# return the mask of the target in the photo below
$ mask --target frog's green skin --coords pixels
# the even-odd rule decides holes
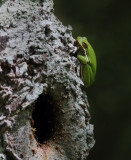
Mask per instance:
[[[77,37],[78,48],[79,48],[78,50],[77,57],[81,64],[81,77],[83,81],[85,86],[88,87],[94,82],[96,73],[96,58],[95,53],[92,47],[89,42],[88,42],[86,37]]]

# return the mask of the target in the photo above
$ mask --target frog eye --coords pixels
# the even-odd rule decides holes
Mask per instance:
[[[84,42],[82,44],[84,48],[87,48],[87,44],[88,43]]]

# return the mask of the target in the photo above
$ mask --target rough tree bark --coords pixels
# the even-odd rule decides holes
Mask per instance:
[[[41,160],[45,159],[49,160],[86,160],[89,150],[94,146],[93,131],[93,125],[89,124],[90,117],[88,109],[89,105],[88,106],[87,96],[84,90],[83,83],[79,77],[79,61],[70,53],[75,53],[76,49],[71,31],[72,30],[71,26],[63,26],[61,22],[54,16],[53,9],[53,0],[47,0],[43,1],[35,0],[3,0],[0,4],[0,160]],[[41,136],[43,143],[39,145],[39,133],[37,136],[32,125],[42,117],[35,115],[36,109],[40,106],[36,103],[41,96],[41,98],[43,105],[37,112],[46,116],[44,112],[48,113],[49,105],[50,107],[50,113],[49,120],[46,118],[47,126],[41,121],[35,126],[41,126],[41,130],[48,131],[45,139]],[[48,123],[52,123],[51,128],[47,129]],[[36,116],[32,117],[32,113]]]

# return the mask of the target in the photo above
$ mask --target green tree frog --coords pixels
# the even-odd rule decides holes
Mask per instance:
[[[96,73],[96,64],[97,64],[96,60],[96,56],[94,51],[92,47],[88,41],[86,37],[77,37],[78,49],[77,53],[77,57],[81,64],[81,72],[80,70],[82,80],[83,80],[85,86],[88,87],[94,82]]]

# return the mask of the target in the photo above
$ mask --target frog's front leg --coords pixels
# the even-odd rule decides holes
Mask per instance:
[[[89,60],[86,54],[86,56],[83,56],[79,54],[78,53],[77,57],[79,61],[83,64],[85,64],[89,63]]]

